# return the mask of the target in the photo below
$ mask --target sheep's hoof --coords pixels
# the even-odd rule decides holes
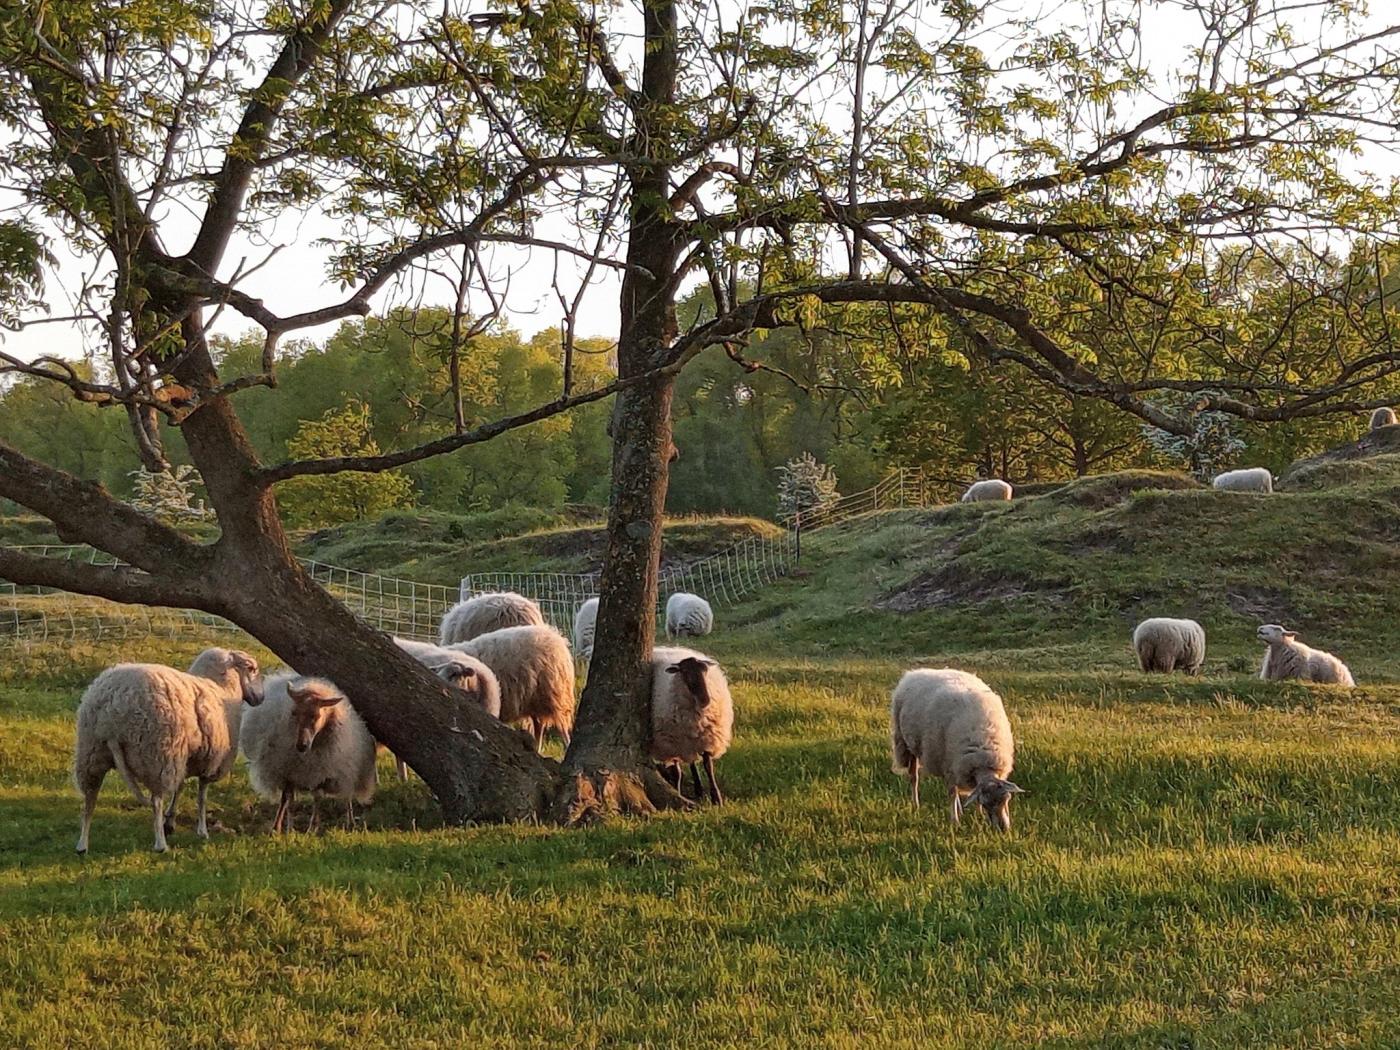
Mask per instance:
[[[74,850],[78,856],[85,856],[87,852],[87,848],[83,847],[78,847]]]
[[[155,846],[152,851],[158,854],[162,854],[168,852],[168,846]]]
[[[174,834],[175,830],[175,825],[172,819],[171,821],[166,821],[163,826],[165,834],[168,836]]]

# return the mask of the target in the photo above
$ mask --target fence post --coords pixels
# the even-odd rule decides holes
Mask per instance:
[[[795,545],[795,561],[800,563],[801,557],[801,542],[802,518],[800,506],[795,510],[794,519]]]

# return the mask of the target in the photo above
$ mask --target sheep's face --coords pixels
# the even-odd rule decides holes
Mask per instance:
[[[315,739],[330,719],[331,709],[346,699],[338,689],[325,680],[303,678],[294,681],[288,685],[288,694],[293,704],[293,722],[296,738],[296,748],[299,753],[305,753],[310,749]]]
[[[431,666],[430,670],[445,681],[464,691],[471,693],[477,692],[479,688],[477,669],[468,663],[452,660]]]
[[[1296,638],[1296,633],[1288,630],[1278,624],[1264,624],[1257,629],[1257,636],[1259,640],[1269,645],[1281,644],[1286,641],[1290,641]]]
[[[1002,832],[1009,832],[1011,827],[1009,808],[1011,797],[1016,794],[1024,793],[1024,789],[1009,781],[994,777],[980,782],[967,799],[965,804],[977,803],[992,826]]]
[[[709,668],[716,666],[716,661],[694,657],[687,657],[667,667],[666,673],[679,675],[682,681],[693,698],[697,706],[702,708],[708,705],[710,698],[706,675]]]
[[[236,650],[229,653],[233,668],[239,675],[243,702],[252,707],[258,706],[264,700],[263,683],[259,666],[255,658],[245,652]]]

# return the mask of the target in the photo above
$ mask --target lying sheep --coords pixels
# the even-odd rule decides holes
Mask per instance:
[[[439,629],[439,643],[444,646],[466,641],[490,632],[513,626],[539,626],[545,623],[541,610],[534,601],[514,592],[493,592],[478,595],[458,603],[446,612]]]
[[[1205,658],[1206,640],[1204,629],[1195,620],[1158,617],[1142,621],[1133,632],[1132,641],[1141,671],[1171,673],[1177,669],[1193,675],[1200,673]]]
[[[1264,624],[1257,629],[1257,637],[1268,646],[1262,663],[1260,678],[1267,681],[1293,679],[1354,687],[1355,681],[1347,666],[1338,658],[1326,652],[1314,649],[1296,640],[1296,633],[1276,624]]]
[[[250,784],[264,798],[280,802],[272,827],[275,833],[288,831],[292,803],[297,790],[312,792],[313,800],[309,831],[319,823],[318,803],[321,795],[346,800],[347,826],[354,827],[353,802],[369,803],[376,789],[375,740],[342,692],[331,681],[283,672],[268,679],[265,702],[244,719],[241,746],[248,761]]]
[[[245,703],[254,710],[262,699],[262,684],[256,660],[243,651],[209,648],[196,657],[187,673],[155,664],[121,664],[103,671],[85,691],[78,709],[73,781],[84,799],[77,853],[88,850],[90,824],[99,790],[108,771],[116,767],[139,803],[152,807],[155,852],[164,852],[173,829],[176,800],[183,782],[190,777],[199,778],[196,834],[207,839],[206,795],[208,785],[228,774],[236,758]]]
[[[1266,468],[1245,468],[1224,472],[1214,477],[1212,487],[1220,491],[1271,493],[1273,489],[1272,475]]]
[[[573,624],[573,641],[575,654],[584,661],[591,660],[595,633],[599,599],[595,597],[588,599],[580,605],[575,614]]]
[[[697,637],[710,634],[713,629],[714,618],[712,609],[708,601],[695,594],[677,591],[668,598],[665,611],[665,629],[668,639],[682,637]]]
[[[1396,425],[1397,417],[1395,411],[1389,407],[1381,407],[1374,410],[1370,419],[1370,430],[1376,430],[1382,427]]]
[[[491,716],[500,718],[500,691],[496,676],[483,662],[466,654],[431,643],[420,642],[395,636],[393,640],[396,645],[445,681],[468,694]],[[401,782],[408,780],[408,766],[403,760],[395,756],[396,771]]]
[[[551,626],[516,626],[488,633],[447,647],[478,659],[493,671],[499,683],[501,721],[522,724],[534,734],[537,749],[542,747],[545,731],[552,726],[567,747],[574,718],[575,696],[575,667],[567,640]]]
[[[722,804],[723,798],[715,776],[714,761],[726,752],[732,740],[733,704],[727,681],[716,661],[696,651],[678,647],[659,647],[653,651],[650,756],[673,774],[672,785],[680,791],[683,764],[690,764],[697,800],[705,794],[696,761],[703,761],[713,804]]]
[[[975,482],[969,486],[959,502],[1000,501],[1010,501],[1013,496],[1013,488],[1008,482],[998,479],[989,479]]]
[[[921,765],[944,779],[948,789],[951,822],[959,823],[964,806],[979,803],[991,825],[1002,831],[1010,831],[1009,797],[1024,790],[1006,779],[1013,767],[1014,740],[1001,698],[977,676],[955,669],[919,669],[906,672],[891,695],[891,734],[894,772],[908,774],[914,807],[919,807],[919,779]]]

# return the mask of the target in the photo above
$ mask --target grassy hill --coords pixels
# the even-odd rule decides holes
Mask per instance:
[[[1298,487],[1268,496],[1217,492],[1178,475],[1136,471],[1079,479],[1050,493],[1004,504],[972,504],[871,514],[816,533],[807,541],[801,574],[763,592],[733,615],[764,637],[775,634],[828,650],[875,645],[903,654],[1000,648],[1075,647],[1121,660],[1133,624],[1150,615],[1181,615],[1200,619],[1210,633],[1211,668],[1242,670],[1260,655],[1253,631],[1260,622],[1284,622],[1324,647],[1340,649],[1360,667],[1383,674],[1400,639],[1400,620],[1391,611],[1400,586],[1400,456],[1316,467]]]

